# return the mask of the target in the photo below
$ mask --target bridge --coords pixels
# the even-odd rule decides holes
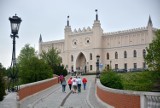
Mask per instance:
[[[58,83],[58,78],[53,78],[42,81],[37,82],[30,84],[22,85],[20,86],[20,90],[18,93],[14,92],[13,93],[9,93],[1,103],[0,101],[0,108],[159,108],[160,106],[160,93],[148,92],[127,91],[123,90],[118,90],[105,87],[100,83],[99,79],[95,79],[94,75],[86,76],[81,76],[81,78],[86,77],[88,81],[87,84],[87,89],[85,90],[82,89],[81,93],[74,93],[74,94],[70,91],[68,86],[66,86],[66,93],[62,92],[62,88],[60,83]],[[66,79],[67,79],[71,76],[67,76]]]

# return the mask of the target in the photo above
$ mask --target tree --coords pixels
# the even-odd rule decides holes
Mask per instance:
[[[61,64],[54,66],[54,74],[59,75],[61,75],[66,76],[68,72],[67,71],[65,67],[63,66],[65,65],[59,65]]]
[[[20,79],[21,83],[28,83],[37,81],[45,79],[52,77],[52,73],[51,69],[42,59],[38,59],[38,57],[36,55],[34,48],[30,47],[28,43],[27,45],[24,46],[26,47],[23,47],[18,58],[19,74]]]
[[[53,69],[61,63],[61,59],[58,54],[60,53],[56,50],[57,49],[52,48],[47,51],[49,52],[42,51],[42,52],[41,56],[44,61],[52,68],[52,72],[54,73],[55,69]]]
[[[160,72],[160,30],[157,30],[155,34],[155,38],[153,39],[152,43],[149,44],[149,48],[147,48],[147,54],[145,58],[146,63],[147,61],[148,66],[151,70],[158,71]]]
[[[0,64],[0,101],[2,101],[5,94],[5,88],[4,75],[6,69],[3,67],[1,63]]]

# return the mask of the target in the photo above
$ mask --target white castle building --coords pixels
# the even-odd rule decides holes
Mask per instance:
[[[146,64],[144,60],[144,56],[146,55],[146,49],[152,41],[154,36],[154,34],[157,29],[153,27],[151,18],[149,17],[148,23],[146,27],[143,27],[114,32],[104,33],[102,27],[101,29],[101,24],[96,10],[96,17],[95,19],[92,27],[85,28],[72,31],[71,27],[69,23],[69,17],[68,15],[67,24],[64,30],[64,39],[60,40],[51,41],[45,42],[42,41],[42,38],[40,34],[39,45],[39,53],[43,52],[42,51],[42,50],[47,51],[51,48],[53,47],[57,49],[60,53],[59,55],[62,59],[62,64],[69,70],[80,70],[84,72],[95,72],[96,70],[96,64],[97,60],[96,56],[99,55],[100,57],[100,69],[108,68],[110,67],[113,69],[125,69],[129,71],[131,69],[143,69],[147,68]]]

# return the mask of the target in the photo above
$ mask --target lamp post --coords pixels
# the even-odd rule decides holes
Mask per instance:
[[[100,71],[99,70],[99,60],[100,56],[98,55],[96,56],[97,60],[96,64],[97,68],[96,73],[96,78],[99,78]]]
[[[18,91],[18,82],[17,84],[18,80],[18,69],[16,63],[16,45],[15,47],[16,43],[16,38],[18,38],[18,34],[17,36],[18,33],[21,21],[22,21],[20,17],[18,17],[15,13],[15,16],[11,17],[9,17],[9,19],[11,26],[11,35],[10,35],[13,40],[13,44],[12,57],[10,69],[10,73],[9,77],[10,79],[9,86],[8,90],[11,91],[9,90],[14,91]],[[16,89],[14,88],[15,84],[17,85]]]

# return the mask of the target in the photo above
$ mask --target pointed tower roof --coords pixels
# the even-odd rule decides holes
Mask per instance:
[[[40,33],[39,42],[39,43],[42,42],[42,37]]]
[[[148,26],[153,26],[152,21],[150,16],[149,14]]]
[[[67,26],[69,26],[69,14],[67,17]]]

